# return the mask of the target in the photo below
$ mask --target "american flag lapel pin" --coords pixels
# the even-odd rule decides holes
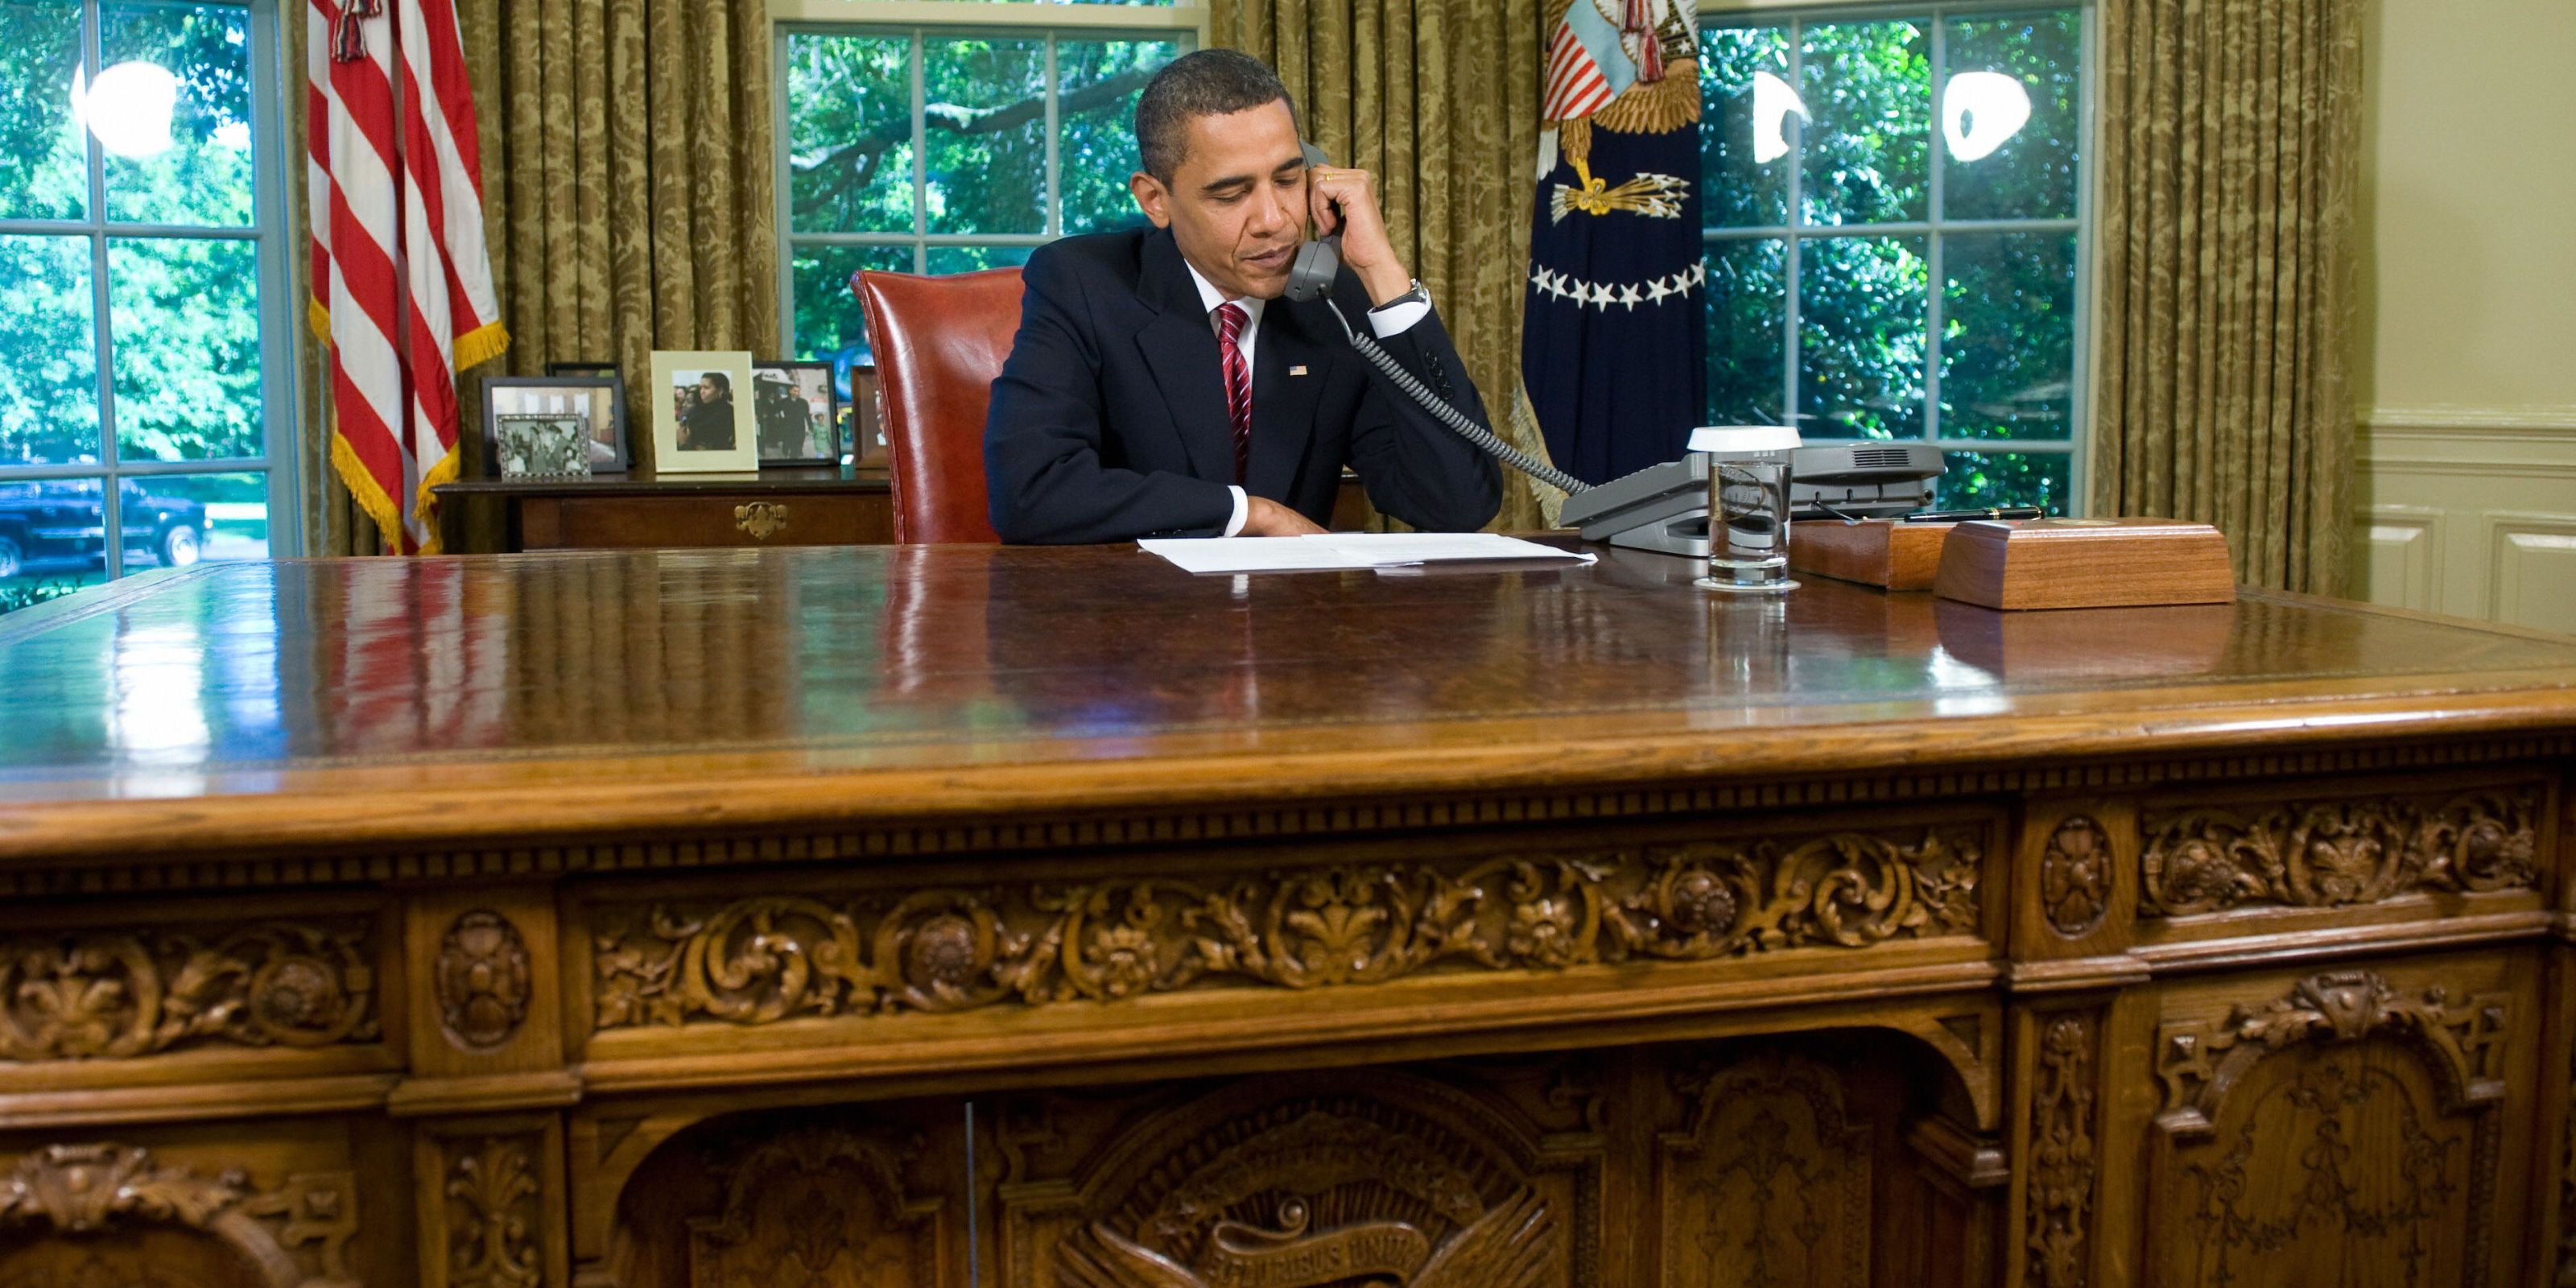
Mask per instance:
[[[1292,365],[1289,371],[1289,375],[1293,377],[1300,376],[1304,376],[1308,374],[1308,366],[1302,365]]]

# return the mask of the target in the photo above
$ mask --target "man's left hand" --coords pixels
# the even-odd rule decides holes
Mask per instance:
[[[1412,278],[1394,251],[1378,204],[1373,175],[1365,170],[1317,165],[1308,171],[1310,207],[1319,236],[1342,235],[1341,260],[1360,278],[1375,307],[1408,292]]]

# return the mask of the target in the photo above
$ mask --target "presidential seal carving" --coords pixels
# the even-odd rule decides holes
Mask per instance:
[[[1231,1115],[1169,1150],[1158,1146],[1122,1161],[1143,1169],[1111,1209],[1073,1229],[1053,1250],[1057,1282],[1072,1288],[1317,1288],[1352,1283],[1400,1284],[1408,1288],[1533,1288],[1561,1281],[1563,1249],[1556,1211],[1521,1170],[1431,1118],[1377,1097],[1341,1093],[1292,1098]]]

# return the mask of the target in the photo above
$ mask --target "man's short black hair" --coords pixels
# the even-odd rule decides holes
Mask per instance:
[[[1201,116],[1228,115],[1279,101],[1287,103],[1293,122],[1297,112],[1284,84],[1268,66],[1247,54],[1225,49],[1204,49],[1182,56],[1161,69],[1145,87],[1135,112],[1134,125],[1144,171],[1168,185],[1185,155],[1188,122]]]

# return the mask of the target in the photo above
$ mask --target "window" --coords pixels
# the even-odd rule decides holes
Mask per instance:
[[[0,331],[0,608],[140,568],[295,553],[293,446],[281,321],[283,249],[273,141],[278,138],[274,12],[268,0],[253,4],[151,0],[0,0],[0,309],[9,321]]]
[[[2067,513],[2080,443],[2085,11],[1940,8],[1896,18],[1821,15],[1704,27],[1702,37],[1705,256],[1711,324],[1708,381],[1710,423],[1795,423],[1810,442],[1861,439],[1933,441],[1946,453],[1940,505],[2032,504]]]
[[[1122,227],[1142,220],[1126,187],[1136,162],[1130,119],[1145,82],[1161,65],[1196,45],[1203,7],[981,3],[976,0],[926,0],[911,5],[868,4],[867,10],[933,19],[896,24],[781,22],[777,34],[782,104],[780,173],[785,333],[797,357],[833,362],[842,397],[850,397],[849,368],[871,361],[849,279],[860,268],[944,274],[1024,262],[1033,248],[1059,236]],[[793,12],[807,16],[831,12],[832,0],[809,0]]]

